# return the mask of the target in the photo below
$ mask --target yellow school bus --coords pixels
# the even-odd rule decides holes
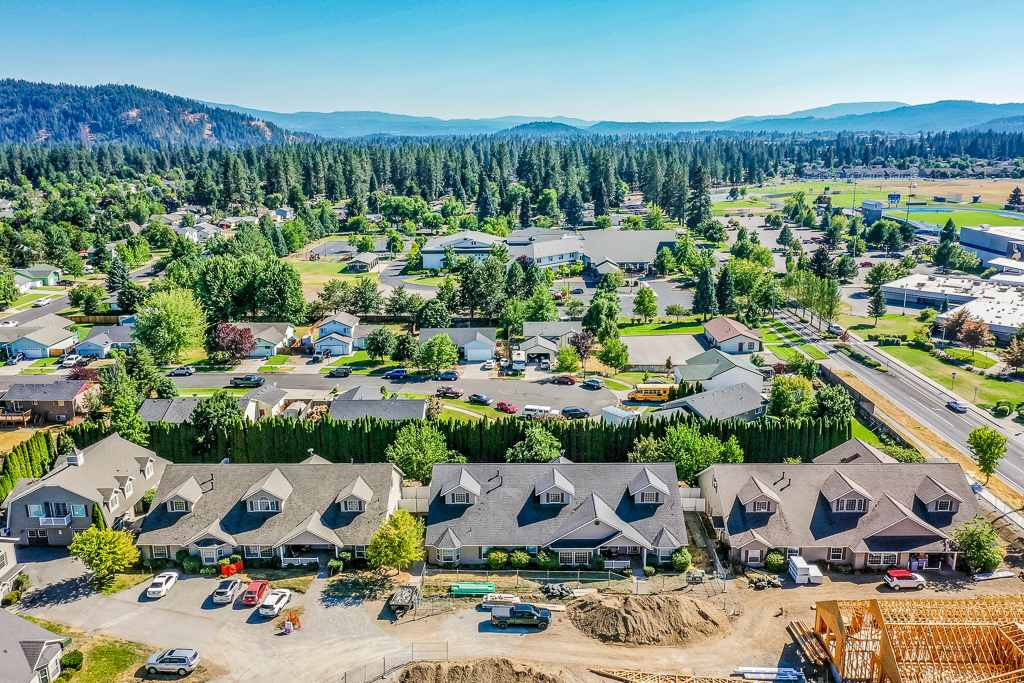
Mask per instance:
[[[628,395],[628,400],[635,401],[652,401],[659,402],[668,400],[673,389],[678,389],[678,385],[674,384],[638,384],[634,388]]]

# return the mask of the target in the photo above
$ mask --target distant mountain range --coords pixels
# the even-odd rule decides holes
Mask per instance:
[[[741,117],[725,121],[677,122],[633,122],[593,121],[562,117],[509,116],[479,119],[445,119],[362,111],[280,113],[198,101],[129,85],[73,86],[0,79],[0,143],[34,144],[75,143],[116,143],[155,146],[162,143],[233,147],[324,138],[351,138],[378,135],[413,136],[487,135],[503,131],[533,137],[554,137],[580,135],[631,135],[721,131],[726,132],[833,133],[844,131],[902,133],[967,129],[1024,132],[1024,104],[992,104],[953,100],[917,105],[889,102],[844,103],[778,115]]]

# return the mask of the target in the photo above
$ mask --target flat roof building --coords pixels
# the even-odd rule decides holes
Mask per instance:
[[[960,243],[967,250],[977,255],[982,261],[982,265],[987,266],[993,265],[992,260],[999,258],[1013,258],[1015,254],[1024,254],[1024,225],[998,226],[983,224],[978,226],[965,226],[960,229]]]

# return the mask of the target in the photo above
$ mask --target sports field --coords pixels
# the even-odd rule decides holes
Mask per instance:
[[[1024,213],[1019,217],[1003,215],[1007,212],[997,212],[969,210],[957,210],[917,211],[911,210],[909,215],[911,220],[943,225],[950,219],[959,227],[986,224],[994,226],[1019,226],[1024,225]],[[899,218],[907,217],[906,211],[895,210],[887,213]]]

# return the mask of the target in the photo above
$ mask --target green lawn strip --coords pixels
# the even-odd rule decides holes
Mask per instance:
[[[776,333],[780,335],[791,343],[800,343],[804,341],[802,337],[783,323],[779,321],[775,321],[774,326]]]
[[[258,372],[291,372],[296,368],[293,366],[267,365],[259,367]]]
[[[154,651],[151,647],[130,641],[101,638],[83,650],[84,662],[82,670],[74,676],[75,683],[107,683],[120,680],[129,672],[133,674],[144,665],[148,657]]]
[[[614,376],[615,380],[628,383],[632,385],[643,383],[645,374],[648,375],[648,382],[651,380],[660,380],[666,383],[674,383],[674,378],[662,372],[658,373],[628,372],[623,372]],[[631,386],[626,388],[633,388]]]
[[[38,360],[32,363],[31,367],[36,368],[44,367],[48,367],[56,364],[59,359],[58,357],[46,357]]]
[[[766,327],[761,330],[763,343],[768,344],[777,344],[784,343],[784,339],[780,336],[771,328]]]
[[[57,373],[58,369],[56,368],[27,368],[23,370],[18,374],[32,375],[49,374]]]
[[[143,570],[130,570],[125,573],[115,574],[112,580],[99,587],[99,592],[107,594],[115,594],[133,587],[152,578],[154,573]]]
[[[886,315],[878,319],[877,326],[873,318],[847,315],[840,315],[839,324],[861,337],[866,339],[869,334],[882,334],[889,336],[905,334],[911,337],[915,328],[919,327],[925,323],[917,319],[916,314],[909,314],[905,316],[896,313]]]
[[[633,389],[631,385],[626,384],[610,379],[606,378],[602,381],[604,381],[607,388],[615,390],[628,390]]]
[[[37,290],[32,290],[33,293],[27,294],[17,299],[10,305],[14,307],[26,304],[42,298],[50,294],[46,292],[40,292]]]
[[[995,212],[979,211],[957,211],[925,211],[917,212],[911,211],[910,216],[912,220],[938,225],[942,225],[951,218],[957,226],[977,226],[983,224],[988,224],[994,226],[1019,226],[1024,224],[1024,217],[1019,218],[1001,215]],[[906,217],[906,211],[893,210],[892,214],[898,217]]]
[[[413,277],[404,278],[404,282],[414,285],[429,286],[440,286],[446,278],[442,276],[411,276]]]
[[[203,397],[211,396],[218,391],[225,391],[232,395],[240,396],[252,390],[252,388],[225,387],[220,389],[214,388],[182,388],[180,396],[185,397],[196,396]]]
[[[664,322],[659,322],[658,319],[650,323],[633,324],[629,317],[620,317],[619,322],[620,335],[626,336],[677,334],[702,334],[705,330],[700,322],[699,315],[695,317],[678,321]]]
[[[938,360],[922,350],[901,346],[885,346],[878,349],[900,360],[947,389],[951,387],[956,394],[968,400],[974,401],[974,386],[979,388],[977,395],[979,403],[995,405],[999,400],[1009,400],[1018,403],[1024,401],[1024,384],[998,380],[994,378],[980,376],[964,369]],[[956,379],[952,379],[952,372],[956,372]]]
[[[286,354],[278,354],[266,361],[266,365],[282,365],[288,362],[291,356]]]
[[[852,438],[858,438],[876,447],[881,445],[881,442],[878,436],[874,434],[871,430],[858,419],[855,419],[852,423]]]
[[[471,422],[476,421],[480,418],[461,412],[448,409],[444,409],[440,415],[440,419],[444,419],[465,422]]]
[[[451,406],[475,413],[483,417],[498,419],[509,416],[507,414],[491,407],[468,403],[464,398],[441,398],[443,402]],[[401,395],[411,399],[425,399],[432,395],[428,394],[406,392],[399,392]],[[500,400],[494,396],[490,396],[496,402]],[[464,393],[464,397],[469,395]]]
[[[800,352],[796,348],[796,347],[784,345],[766,345],[766,349],[770,351],[781,360],[787,361],[801,356]]]
[[[977,353],[973,353],[969,350],[957,348],[945,348],[944,351],[949,355],[959,359],[979,369],[986,369],[995,365],[996,361],[982,354]]]
[[[825,360],[829,356],[811,344],[802,344],[798,347],[814,360]]]

